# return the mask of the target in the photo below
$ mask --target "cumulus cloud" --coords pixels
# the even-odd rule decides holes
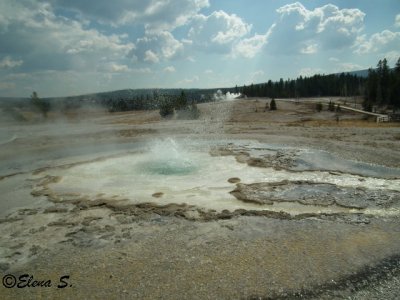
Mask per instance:
[[[172,66],[167,66],[169,67],[165,67],[163,71],[167,73],[172,73],[176,72],[176,69]]]
[[[301,3],[298,2],[280,7],[277,11],[279,15],[279,19],[270,30],[271,32],[268,38],[268,50],[275,53],[295,54],[297,53],[308,54],[312,54],[316,53],[320,50],[342,49],[353,45],[362,29],[365,14],[358,9],[339,9],[337,6],[330,4],[310,10],[306,9]]]
[[[123,65],[115,63],[111,63],[109,66],[109,71],[117,73],[126,72],[130,71],[129,70],[129,67],[127,65]]]
[[[210,16],[200,15],[195,16],[190,24],[191,27],[188,34],[188,38],[192,41],[193,47],[202,50],[206,50],[210,52],[229,53],[232,49],[233,44],[249,33],[252,26],[243,21],[242,19],[234,14],[230,15],[223,11],[214,11]]]
[[[251,58],[255,56],[256,54],[260,52],[267,42],[268,34],[264,35],[259,35],[257,34],[252,37],[248,38],[246,38],[238,42],[234,47],[233,54],[236,56],[241,56],[247,58]]]
[[[155,63],[159,62],[159,58],[157,54],[156,54],[151,50],[146,50],[144,54],[144,61],[148,62]]]
[[[316,43],[312,43],[310,44],[306,44],[300,49],[300,53],[305,54],[312,54],[317,52],[318,48],[318,44]]]
[[[7,56],[0,60],[0,69],[4,68],[5,69],[11,69],[19,66],[22,65],[23,61],[21,60],[12,60],[10,56]]]
[[[169,32],[164,31],[156,34],[149,34],[141,38],[137,39],[136,43],[135,48],[131,50],[130,55],[140,61],[145,62],[156,63],[162,60],[168,60],[176,58],[183,54],[184,46],[183,48],[183,43],[175,39],[173,35]]]
[[[2,12],[1,19],[2,26],[0,32],[1,52],[6,55],[17,55],[23,59],[23,65],[21,60],[13,61],[9,60],[8,66],[19,65],[27,71],[43,70],[66,70],[71,69],[92,70],[96,69],[97,62],[103,59],[111,60],[125,57],[134,47],[133,43],[124,41],[117,35],[105,35],[94,29],[89,29],[77,21],[57,16],[54,12],[52,7],[48,3],[25,0],[18,1],[4,0],[0,6]]]
[[[400,49],[400,32],[393,32],[389,30],[385,30],[381,32],[373,34],[370,38],[366,38],[366,36],[362,36],[359,40],[356,47],[355,52],[359,54],[378,53],[383,53],[387,52],[392,51],[392,49]]]
[[[171,30],[177,27],[185,24],[202,9],[209,6],[209,0],[170,0],[166,1],[162,0],[137,1],[121,0],[97,0],[94,5],[91,1],[73,0],[48,0],[52,3],[75,12],[86,18],[105,23],[114,25],[131,24],[140,24],[144,26],[148,32],[159,32],[167,30]]]
[[[400,27],[400,14],[397,14],[395,18],[395,25],[396,27]]]

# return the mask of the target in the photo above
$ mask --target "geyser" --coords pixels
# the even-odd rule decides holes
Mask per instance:
[[[225,94],[220,90],[219,90],[215,93],[214,93],[213,97],[215,101],[231,101],[236,99],[240,97],[241,95],[241,93],[230,93],[229,91]]]
[[[233,211],[237,209],[254,210],[283,211],[293,215],[305,213],[361,213],[398,215],[399,207],[391,204],[398,195],[400,179],[391,180],[326,171],[312,170],[296,172],[290,170],[276,169],[269,167],[254,167],[242,161],[245,152],[252,156],[254,161],[258,157],[265,160],[278,150],[257,144],[229,143],[230,147],[214,152],[216,144],[209,141],[189,140],[176,140],[169,138],[151,141],[146,148],[120,156],[84,163],[65,169],[52,169],[41,175],[45,180],[47,175],[56,176],[61,179],[47,185],[44,192],[55,196],[59,199],[69,199],[72,192],[78,199],[94,200],[121,201],[125,204],[153,203],[158,205],[177,204],[185,204],[205,210],[213,210],[219,212],[226,210]],[[228,156],[229,149],[237,154]],[[388,196],[382,196],[386,190]]]
[[[148,159],[142,162],[137,165],[138,170],[148,174],[169,175],[186,175],[195,172],[199,167],[196,163],[196,161],[187,150],[170,137],[162,140],[156,140],[150,143],[148,151],[151,155]]]

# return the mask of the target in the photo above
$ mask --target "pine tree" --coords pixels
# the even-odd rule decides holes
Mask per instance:
[[[177,98],[175,105],[175,109],[178,110],[182,110],[187,108],[188,104],[187,98],[185,93],[183,92],[185,91],[181,91],[181,95]]]
[[[331,100],[328,105],[328,111],[329,111],[333,112],[335,109],[335,105]]]
[[[270,103],[270,110],[277,110],[277,107],[276,102],[274,98],[273,97]]]
[[[385,57],[382,62],[382,66],[380,82],[381,88],[382,98],[382,102],[383,104],[387,104],[390,96],[390,72],[389,68],[387,64],[387,60]]]

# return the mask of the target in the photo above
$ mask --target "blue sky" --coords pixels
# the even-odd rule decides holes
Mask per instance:
[[[72,95],[129,88],[212,88],[247,84],[320,73],[331,73],[369,68],[376,65],[378,60],[386,57],[392,67],[400,56],[400,0],[313,1],[259,0],[99,0],[95,1],[73,0],[0,0],[0,96],[28,96],[35,90],[43,97]]]

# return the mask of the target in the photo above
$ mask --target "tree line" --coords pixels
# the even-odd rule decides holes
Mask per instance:
[[[296,79],[291,79],[275,81],[269,80],[268,82],[239,87],[218,89],[225,94],[226,92],[237,93],[251,97],[288,98],[313,97],[336,96],[364,96],[363,106],[365,110],[372,110],[373,106],[378,106],[395,110],[400,108],[400,57],[394,68],[389,68],[386,58],[379,61],[376,68],[369,69],[367,77],[358,76],[354,74],[346,73],[326,75],[301,76]],[[118,92],[102,93],[92,96],[93,98],[85,99],[86,96],[70,97],[62,101],[62,110],[75,109],[86,103],[101,105],[111,112],[138,110],[147,110],[160,109],[161,116],[169,116],[174,111],[180,111],[180,115],[198,116],[197,103],[216,101],[213,96],[217,89],[194,89],[188,90],[166,89],[161,92],[157,90],[126,90],[132,94],[127,94],[122,91]],[[45,117],[57,102],[49,99],[40,99],[35,91],[31,97],[31,102]],[[112,99],[105,97],[116,94]]]
[[[386,58],[379,61],[376,68],[368,70],[368,75],[364,77],[348,73],[325,75],[317,75],[306,77],[301,76],[296,79],[281,80],[274,82],[270,80],[266,83],[246,85],[240,87],[236,87],[230,91],[237,93],[241,93],[249,97],[291,98],[309,97],[342,96],[342,97],[361,96],[364,98],[363,106],[365,110],[371,111],[374,106],[395,110],[400,108],[400,57],[394,68],[389,68]]]
[[[338,96],[355,96],[361,94],[366,80],[365,78],[347,73],[343,73],[339,75],[334,74],[330,75],[319,75],[319,74],[309,77],[305,77],[301,76],[296,79],[283,80],[282,77],[279,81],[273,82],[270,80],[266,83],[246,85],[240,88],[236,87],[235,91],[250,97],[290,98],[309,97]]]
[[[386,58],[379,61],[376,69],[369,69],[365,89],[364,101],[363,105],[365,110],[371,111],[374,106],[384,107],[395,110],[400,108],[400,57],[398,60],[394,68],[391,69],[388,65]]]

